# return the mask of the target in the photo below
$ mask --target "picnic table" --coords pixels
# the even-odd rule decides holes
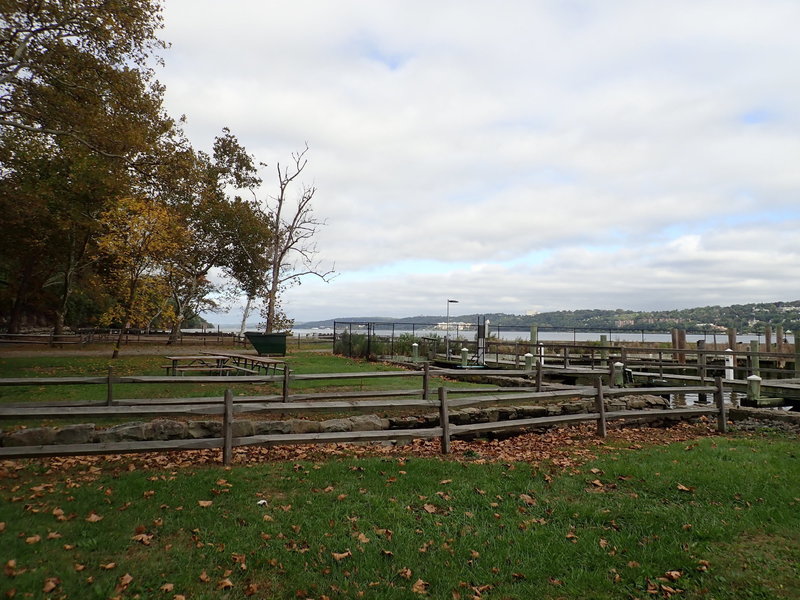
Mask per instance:
[[[202,355],[190,355],[168,356],[165,358],[171,361],[171,364],[163,366],[168,374],[175,376],[189,371],[210,372],[222,375],[238,370],[236,367],[227,365],[229,357],[222,355],[213,355],[206,354]]]
[[[228,357],[227,364],[241,370],[247,370],[258,374],[263,369],[266,374],[277,374],[279,369],[284,371],[285,367],[285,361],[278,359],[268,357],[253,355],[234,353],[221,352],[208,355]]]

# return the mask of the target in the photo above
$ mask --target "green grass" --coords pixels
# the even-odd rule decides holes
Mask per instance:
[[[556,467],[413,458],[333,458],[320,462],[260,463],[224,468],[164,468],[158,471],[127,470],[122,463],[67,472],[47,471],[47,463],[6,463],[0,485],[0,559],[17,562],[0,575],[0,588],[40,598],[47,578],[59,578],[51,597],[91,598],[130,597],[245,598],[249,590],[259,598],[415,598],[423,590],[429,598],[680,598],[755,599],[800,597],[800,451],[796,439],[770,438],[704,438],[693,443],[640,449],[613,448],[578,472],[564,473]],[[126,573],[133,578],[123,591],[120,582]],[[86,522],[93,511],[103,520]]]

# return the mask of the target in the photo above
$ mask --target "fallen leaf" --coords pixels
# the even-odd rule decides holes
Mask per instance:
[[[60,579],[56,577],[51,577],[46,579],[42,589],[43,593],[49,593],[56,589],[60,583]]]
[[[671,570],[666,572],[665,571],[664,577],[671,581],[676,581],[681,578],[683,574],[681,571],[677,570]]]
[[[537,504],[536,500],[534,498],[527,494],[524,493],[519,495],[519,499],[524,503],[529,506],[532,506]]]
[[[430,585],[429,583],[422,580],[423,579],[418,579],[412,586],[411,590],[415,593],[420,594],[427,594],[427,590]]]
[[[423,508],[427,513],[431,514],[435,513],[437,509],[434,505],[430,504],[425,504],[424,503]]]
[[[103,520],[104,517],[99,515],[95,512],[91,512],[86,518],[85,521],[92,523],[98,522],[102,520]]]
[[[259,589],[259,585],[255,583],[250,583],[247,587],[244,592],[245,596],[251,596],[255,595],[258,591]]]
[[[406,579],[410,579],[412,575],[412,570],[406,567],[398,571],[398,575],[403,578]]]
[[[128,573],[127,573],[120,577],[119,581],[115,589],[116,592],[120,592],[126,590],[127,588],[133,580],[133,577]]]
[[[211,500],[198,500],[198,502],[197,502],[199,506],[204,508],[209,507],[213,505],[213,501]]]
[[[333,558],[337,561],[340,561],[348,557],[352,557],[352,552],[349,550],[344,551],[346,552],[340,553],[332,552],[331,554]]]
[[[692,492],[696,489],[693,487],[689,487],[685,486],[682,484],[678,483],[677,486],[676,486],[678,490],[686,492]]]
[[[106,570],[111,570],[115,568],[116,568],[117,564],[114,562],[108,562],[110,563],[102,564],[101,563],[100,568]]]
[[[170,583],[164,583],[159,589],[164,592],[172,592],[174,589],[174,584]]]
[[[232,589],[234,585],[232,581],[228,578],[226,578],[219,581],[216,586],[218,590],[225,590]]]
[[[55,539],[59,539],[63,536],[60,533],[52,531],[48,533],[47,538],[48,540]]]
[[[25,542],[28,544],[33,544],[37,543],[41,540],[41,536],[37,534],[26,538]]]
[[[203,570],[199,576],[199,580],[205,583],[209,582],[211,579],[208,575],[206,571],[207,570]]]

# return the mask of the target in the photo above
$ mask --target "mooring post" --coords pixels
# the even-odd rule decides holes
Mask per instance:
[[[747,377],[747,393],[748,401],[753,404],[757,405],[760,398],[762,378],[756,374]]]
[[[624,387],[624,364],[621,362],[615,362],[612,367],[613,369],[613,383],[614,387]]]
[[[731,348],[726,348],[724,357],[725,371],[725,379],[729,381],[735,379],[734,366],[735,366],[734,361],[735,357]]]
[[[423,400],[429,400],[429,379],[430,363],[425,361],[423,368],[423,395],[422,393]]]
[[[439,387],[438,392],[440,420],[440,426],[442,430],[441,445],[441,450],[442,454],[450,454],[450,440],[449,419],[447,399],[447,389],[444,387]]]
[[[596,405],[599,416],[597,424],[597,436],[604,438],[607,436],[607,431],[604,398],[602,377],[598,377],[595,384],[596,390]]]
[[[108,366],[107,385],[107,406],[112,406],[113,402],[113,366]]]
[[[686,351],[687,347],[686,332],[684,329],[678,329],[678,349],[679,347],[678,360],[679,364],[686,365]]]
[[[794,375],[796,378],[800,378],[800,334],[796,330],[793,335],[794,335],[794,348],[795,352],[794,371]]]
[[[412,362],[417,362],[419,357],[419,344],[415,342],[415,343],[412,344]]]
[[[545,362],[545,351],[544,344],[540,343],[538,343],[537,347],[538,353],[539,361],[543,366]]]
[[[718,417],[717,430],[721,433],[727,433],[727,419],[724,398],[724,394],[723,381],[721,377],[715,377],[715,387],[714,398],[719,412]]]
[[[751,374],[756,375],[760,375],[759,345],[759,340],[751,340],[750,345],[751,370]]]
[[[462,347],[460,353],[461,351],[461,366],[464,367],[464,368],[468,366],[468,355],[469,351],[466,347]]]
[[[765,352],[769,354],[772,350],[772,330],[771,325],[767,324],[765,327]]]
[[[233,395],[231,389],[226,389],[224,396],[223,429],[223,464],[227,466],[231,463],[232,459],[233,415]]]
[[[533,354],[529,352],[524,355],[525,363],[525,370],[530,372],[533,368]]]
[[[704,387],[706,378],[706,365],[705,342],[704,340],[697,340],[697,348],[698,352],[697,354],[698,374],[700,378],[700,385]],[[698,394],[698,403],[707,404],[707,396],[704,392]]]
[[[282,391],[283,402],[289,402],[290,380],[290,370],[288,365],[284,364],[283,374]]]
[[[534,347],[538,344],[538,326],[534,325],[533,324],[530,328],[530,344],[533,348]]]
[[[536,391],[541,393],[543,382],[543,366],[541,361],[537,359],[536,366]]]
[[[600,334],[600,342],[601,346],[600,353],[600,367],[607,367],[608,354],[608,350],[607,346],[608,342],[608,338],[606,334]]]

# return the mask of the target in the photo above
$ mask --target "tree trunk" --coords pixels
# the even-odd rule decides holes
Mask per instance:
[[[244,309],[239,331],[239,336],[244,336],[246,328],[246,322],[251,310],[251,306],[255,296],[249,295],[248,294],[246,303]]]
[[[21,329],[22,315],[30,279],[33,269],[33,264],[29,261],[22,270],[20,279],[15,297],[10,312],[6,331],[10,334],[19,334]]]
[[[173,321],[169,337],[166,345],[178,344],[181,328],[183,318],[180,316]]]

